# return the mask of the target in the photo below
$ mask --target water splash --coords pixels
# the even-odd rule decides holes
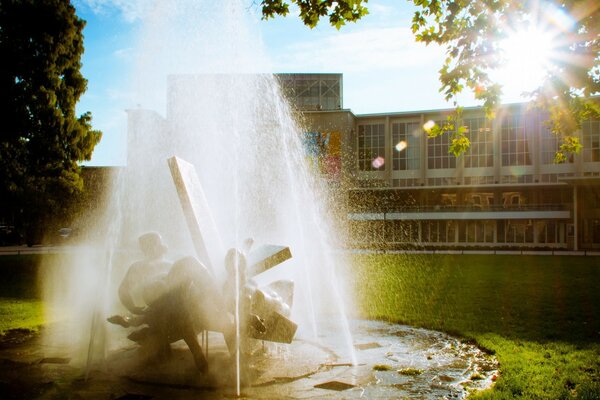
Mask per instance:
[[[67,317],[79,327],[70,331],[78,337],[76,348],[90,362],[103,359],[89,347],[90,338],[97,334],[96,328],[90,329],[94,315],[123,311],[117,299],[117,288],[129,264],[138,257],[136,240],[140,233],[151,231],[159,231],[170,248],[169,257],[173,260],[195,252],[168,168],[166,160],[176,154],[195,165],[225,247],[241,248],[244,238],[252,237],[256,243],[275,243],[289,246],[294,257],[257,279],[259,286],[281,278],[294,279],[296,287],[292,319],[299,324],[298,336],[319,338],[322,320],[335,320],[349,345],[347,357],[355,363],[350,336],[343,310],[345,300],[338,271],[348,270],[339,253],[333,254],[331,245],[339,236],[331,229],[328,212],[323,206],[324,192],[320,182],[307,168],[299,129],[274,77],[260,72],[267,68],[258,36],[252,32],[244,2],[231,0],[218,7],[211,1],[188,0],[156,2],[149,8],[140,31],[136,68],[132,82],[133,89],[132,103],[144,106],[128,110],[129,124],[128,164],[115,181],[105,212],[106,218],[93,222],[99,233],[86,254],[89,259],[85,279],[73,276],[57,285],[47,285],[48,298],[60,298],[65,308],[73,307],[60,293],[66,288],[82,306]],[[125,334],[119,327],[108,327],[99,353],[119,347]],[[225,277],[222,261],[213,267],[220,285]],[[89,286],[101,282],[98,295],[90,296]],[[84,257],[76,256],[74,263],[83,264]],[[108,253],[106,257],[88,255]]]

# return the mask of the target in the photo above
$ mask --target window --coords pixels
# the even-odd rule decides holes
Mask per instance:
[[[494,176],[472,176],[470,177],[465,177],[464,180],[465,185],[471,185],[488,184],[492,184],[496,181]]]
[[[531,221],[523,220],[511,220],[507,221],[503,221],[505,226],[504,229],[504,243],[520,244],[529,243],[533,243],[533,226]]]
[[[419,240],[419,227],[418,222],[412,221],[406,221],[395,220],[387,222],[387,226],[386,239],[389,243],[417,243]]]
[[[502,192],[502,200],[504,208],[518,207],[526,204],[526,200],[525,195],[520,192]]]
[[[416,178],[410,178],[406,179],[393,179],[393,187],[408,187],[419,186],[420,182],[420,179]]]
[[[453,154],[449,153],[450,138],[452,134],[450,131],[433,138],[428,138],[428,169],[441,169],[456,168],[456,158]],[[443,126],[444,122],[442,121],[436,121],[436,125]]]
[[[541,174],[540,178],[540,182],[544,183],[551,182],[557,182],[558,180],[558,174]]]
[[[600,244],[600,219],[585,219],[583,222],[584,243],[595,245]]]
[[[583,158],[585,162],[600,162],[600,120],[587,120],[582,123],[583,143]]]
[[[472,144],[469,149],[465,154],[465,168],[488,167],[493,166],[493,137],[489,121],[485,118],[473,118],[471,119],[464,119],[464,125],[467,130],[466,134]]]
[[[552,133],[548,127],[544,124],[541,128],[541,132],[540,136],[541,140],[541,164],[553,164],[556,151],[559,149],[559,140],[558,136]],[[568,160],[571,162],[573,160]]]
[[[535,222],[537,234],[536,241],[539,244],[553,244],[558,242],[557,237],[557,225],[555,221],[537,221]]]
[[[420,168],[420,137],[423,132],[419,122],[401,122],[401,123],[392,123],[392,142],[394,147],[393,152],[393,170],[414,170]]]
[[[342,105],[340,93],[341,91],[341,77],[336,74],[332,76],[307,75],[285,74],[280,74],[279,77],[283,92],[291,101],[295,106],[303,110],[331,110],[340,109]]]
[[[333,79],[323,79],[321,82],[321,104],[323,109],[328,110],[332,110],[341,108],[340,91],[340,81]]]
[[[365,171],[384,170],[386,166],[372,162],[379,157],[383,160],[385,153],[385,133],[384,124],[370,124],[368,125],[359,125],[358,130],[358,164],[359,170]]]
[[[465,194],[463,200],[464,204],[469,207],[477,209],[483,209],[488,208],[494,204],[494,193],[490,192],[471,192]]]
[[[352,241],[356,244],[366,244],[383,243],[385,240],[385,225],[384,221],[351,221],[350,226],[352,234]]]
[[[502,164],[504,166],[512,166],[531,165],[528,141],[524,127],[522,115],[515,114],[504,117],[501,121]]]
[[[541,164],[554,164],[555,153],[559,150],[560,143],[559,142],[559,138],[556,134],[552,133],[548,126],[544,122],[541,127],[540,135],[541,143]],[[573,164],[574,160],[572,153],[568,158],[567,162]]]
[[[433,242],[437,241],[435,237],[436,237],[435,230],[435,226],[434,226],[436,221],[422,221],[421,223],[420,221],[421,227],[421,242]]]
[[[455,177],[445,177],[441,178],[428,178],[427,180],[427,184],[431,186],[453,186],[459,183]]]
[[[526,175],[506,175],[501,177],[501,183],[533,183],[534,179],[533,180],[533,175],[529,174],[530,175],[524,174]]]

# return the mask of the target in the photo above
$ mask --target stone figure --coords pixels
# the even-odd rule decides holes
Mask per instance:
[[[144,356],[160,358],[170,354],[170,344],[181,339],[185,341],[193,355],[197,368],[203,372],[207,370],[208,365],[197,339],[197,334],[205,329],[223,333],[230,350],[234,348],[234,328],[232,316],[228,313],[222,295],[218,292],[216,283],[210,271],[199,261],[192,257],[186,257],[177,261],[172,265],[163,259],[167,249],[158,233],[146,233],[138,239],[145,258],[130,265],[119,287],[119,299],[132,315],[115,315],[108,318],[109,322],[126,327],[143,327],[129,334],[127,338],[140,344]]]
[[[157,232],[150,232],[140,236],[138,242],[143,254],[143,259],[130,265],[119,287],[118,293],[120,301],[132,315],[115,315],[108,318],[109,322],[120,325],[124,327],[139,326],[144,323],[144,311],[166,291],[164,280],[170,269],[171,263],[163,259],[168,249]]]
[[[171,343],[183,339],[189,347],[197,367],[202,373],[208,370],[208,364],[197,337],[201,331],[222,332],[230,352],[234,354],[237,348],[234,316],[239,312],[240,349],[245,354],[250,338],[290,343],[297,326],[288,320],[294,283],[279,281],[267,287],[259,289],[253,280],[246,277],[248,267],[245,254],[249,251],[253,243],[251,239],[246,240],[243,245],[244,253],[234,248],[228,250],[224,261],[227,277],[220,293],[216,282],[210,270],[195,257],[185,257],[172,264],[163,259],[167,249],[158,233],[147,233],[139,237],[139,244],[144,256],[143,260],[133,263],[129,268],[119,287],[119,298],[131,315],[115,315],[108,318],[109,322],[123,326],[140,328],[127,335],[129,339],[140,344],[143,355],[149,358],[162,358],[169,355]]]
[[[233,347],[234,329],[232,318],[227,312],[221,295],[218,291],[216,283],[210,271],[199,261],[192,257],[185,257],[175,262],[165,279],[166,290],[147,310],[144,315],[144,320],[148,327],[148,333],[143,341],[150,351],[160,352],[162,347],[181,339],[185,341],[191,351],[197,368],[203,372],[207,371],[208,365],[197,338],[198,333],[205,330],[223,332],[230,351]]]
[[[118,292],[120,301],[128,311],[135,315],[143,314],[146,307],[150,306],[155,300],[161,296],[163,279],[168,273],[172,264],[165,260],[164,256],[168,250],[167,246],[163,244],[161,236],[155,232],[150,232],[140,236],[138,240],[140,248],[144,256],[143,259],[134,263],[128,268],[127,272],[120,285]]]

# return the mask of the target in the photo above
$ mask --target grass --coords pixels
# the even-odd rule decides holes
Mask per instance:
[[[373,370],[378,371],[390,371],[393,369],[390,365],[384,364],[376,364],[373,366]]]
[[[364,317],[397,322],[444,331],[471,339],[495,354],[501,364],[501,374],[492,389],[473,395],[478,399],[600,399],[600,257],[437,255],[380,255],[357,255],[354,260],[355,284],[359,314]],[[43,324],[43,304],[38,294],[37,269],[42,258],[50,255],[0,256],[0,334],[17,328],[35,329]]]
[[[13,329],[24,329],[37,331],[43,323],[43,303],[40,298],[37,277],[37,270],[43,256],[39,255],[13,256],[0,256],[0,336]]]
[[[0,298],[0,336],[11,329],[24,329],[37,331],[43,323],[43,305],[41,300],[13,298]]]
[[[398,373],[402,375],[411,376],[416,376],[422,374],[423,372],[422,370],[413,368],[405,368],[398,370]]]
[[[472,396],[484,399],[511,399],[516,398],[539,399],[600,399],[600,261],[599,257],[439,255],[381,255],[359,255],[355,257],[356,292],[358,296],[359,312],[363,317],[381,319],[444,331],[475,340],[479,345],[495,354],[501,365],[501,375],[492,389]]]

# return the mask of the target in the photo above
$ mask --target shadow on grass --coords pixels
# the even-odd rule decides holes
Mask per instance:
[[[54,259],[52,255],[2,255],[0,259],[0,347],[16,345],[28,340],[34,335],[38,335],[38,330],[44,322],[43,309],[43,303],[41,299],[38,273],[42,260]]]
[[[9,298],[36,299],[40,298],[40,289],[38,279],[38,269],[41,264],[44,257],[53,257],[50,255],[6,255],[0,256],[0,274],[2,278],[0,280],[0,297]]]

